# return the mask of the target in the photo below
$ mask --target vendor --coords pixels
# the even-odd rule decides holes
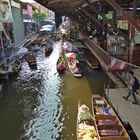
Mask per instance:
[[[65,67],[64,63],[62,63],[58,65],[59,70],[60,69],[64,69]]]
[[[89,110],[89,108],[85,105],[81,105],[78,112],[78,122],[89,120],[92,120],[93,118]]]

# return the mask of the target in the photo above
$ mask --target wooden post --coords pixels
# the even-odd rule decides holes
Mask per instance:
[[[133,65],[133,51],[135,47],[135,43],[134,39],[135,35],[135,27],[132,25],[130,25],[130,30],[129,37],[131,41],[130,43],[129,52],[129,63],[132,63]],[[133,0],[133,17],[136,21],[136,0]],[[130,68],[131,70],[131,67]]]
[[[3,40],[2,35],[2,31],[0,31],[0,38],[2,50],[2,55],[4,55],[4,65],[5,69],[4,69],[7,73],[7,67],[5,57],[6,56],[4,48]],[[5,78],[7,81],[8,79],[8,73]]]
[[[55,13],[55,19],[56,27],[57,29],[62,22],[62,19],[60,14],[59,13]]]

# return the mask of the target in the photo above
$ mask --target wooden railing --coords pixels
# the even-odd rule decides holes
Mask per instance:
[[[120,5],[114,0],[106,0],[118,13],[119,11],[119,14],[123,16],[124,19],[128,20],[129,23],[133,26],[139,31],[140,31],[140,26],[139,25],[134,18],[135,17],[130,16],[124,11],[122,7],[120,7]]]
[[[110,60],[111,56],[111,55],[103,49],[99,46],[101,45],[98,45],[98,41],[96,44],[93,40],[89,39],[87,36],[83,36],[85,37],[85,43],[87,46],[98,60],[102,66],[102,68],[103,68],[107,71],[109,71],[109,69],[111,58]],[[124,81],[125,82],[123,77],[119,77],[117,74],[117,72],[115,72],[116,74],[116,76],[113,75],[115,74],[109,73],[108,73],[111,78],[114,82],[115,83],[116,83],[118,87],[124,87],[123,83],[124,85]],[[118,80],[117,81],[115,77],[118,77],[119,81]]]
[[[111,56],[124,61],[128,62],[129,58],[128,53],[124,53],[126,54],[119,54],[121,55],[117,54],[115,55],[113,54],[114,55],[110,54]]]
[[[100,63],[104,63],[103,64],[108,71],[108,67],[110,60],[110,55],[97,44],[86,36],[85,37],[85,43],[86,43],[88,47],[99,61]]]

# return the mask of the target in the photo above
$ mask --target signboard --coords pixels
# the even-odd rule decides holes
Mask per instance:
[[[140,44],[140,33],[135,33],[135,39],[134,37],[135,41],[135,44]]]
[[[13,0],[11,0],[11,3],[12,7],[20,8],[20,3],[17,2]]]
[[[128,21],[126,20],[117,20],[117,27],[125,30],[128,30]]]
[[[113,13],[114,12],[110,11],[106,14],[106,18],[112,20],[113,18]]]
[[[0,22],[12,22],[12,15],[11,8],[9,0],[0,0]]]

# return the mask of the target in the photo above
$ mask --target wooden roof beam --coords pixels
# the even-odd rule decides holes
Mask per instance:
[[[133,17],[128,15],[123,9],[123,8],[120,7],[119,4],[118,4],[113,0],[105,0],[120,14],[122,16],[123,16],[124,19],[128,20],[128,22],[138,30],[140,31],[140,27],[137,22],[133,19]]]
[[[75,2],[71,4],[70,3],[64,4],[63,3],[59,5],[53,5],[53,9],[59,9],[64,8],[65,9],[70,8],[74,9],[78,7],[81,3],[82,2]],[[48,4],[48,6],[49,6],[49,5]],[[51,6],[50,5],[50,7],[51,7]]]
[[[95,16],[93,16],[88,12],[82,8],[81,7],[81,11],[85,13],[88,17],[99,25],[100,25],[101,28],[102,26],[102,25],[98,20],[93,17]],[[106,29],[103,30],[108,31]]]
[[[91,19],[98,24],[101,25],[101,23],[96,19],[88,12],[84,9],[83,8],[79,9],[84,13]]]
[[[62,3],[62,0],[53,0],[46,2],[49,4],[53,4],[56,3],[54,4],[58,3]]]
[[[90,8],[91,9],[99,15],[100,15],[105,22],[110,25],[113,29],[119,33],[126,39],[128,39],[128,37],[119,30],[114,23],[107,19],[105,15],[101,12],[94,6],[93,5],[89,0],[85,0],[86,4],[87,3]]]

